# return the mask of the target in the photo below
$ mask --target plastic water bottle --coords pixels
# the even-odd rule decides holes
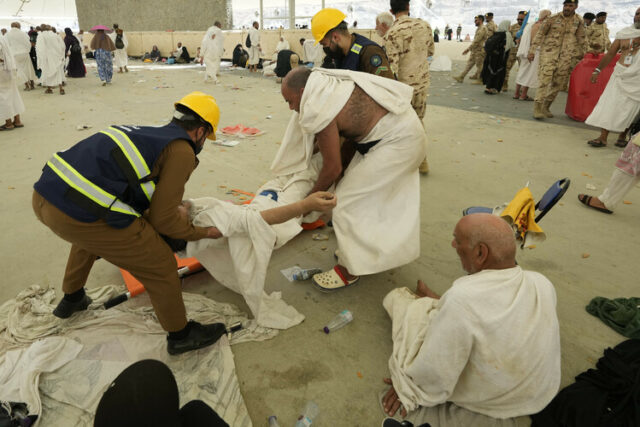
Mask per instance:
[[[268,423],[269,427],[280,427],[280,426],[275,415],[273,415],[268,418]]]
[[[344,310],[341,312],[323,328],[324,332],[328,335],[330,331],[336,330],[346,325],[352,321],[353,317],[352,313],[348,310]]]
[[[322,272],[322,270],[317,268],[314,268],[310,269],[303,269],[293,274],[293,279],[297,281],[302,281],[310,279],[313,275],[317,274]]]
[[[314,419],[318,416],[319,410],[318,406],[313,401],[309,401],[306,405],[303,414],[299,418],[294,427],[307,427],[313,425]]]

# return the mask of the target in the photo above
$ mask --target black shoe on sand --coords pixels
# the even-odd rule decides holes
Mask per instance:
[[[218,341],[220,337],[226,333],[226,326],[222,323],[218,323],[203,325],[194,321],[189,321],[188,324],[189,331],[187,337],[180,339],[172,339],[167,336],[167,350],[170,355],[175,355],[202,348],[213,344]]]
[[[92,302],[92,300],[89,296],[85,294],[81,300],[76,302],[72,302],[63,298],[54,310],[53,313],[56,317],[63,319],[69,318],[73,313],[80,311],[86,310]]]

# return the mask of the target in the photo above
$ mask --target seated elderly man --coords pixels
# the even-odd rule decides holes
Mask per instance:
[[[346,70],[309,69],[305,67],[298,67],[287,74],[281,88],[283,97],[294,112],[275,160],[283,166],[277,170],[272,170],[278,175],[297,172],[307,168],[316,144],[324,162],[311,192],[327,190],[334,185],[338,201],[333,213],[333,224],[338,244],[338,265],[329,271],[314,275],[313,282],[321,291],[329,292],[354,284],[361,275],[373,274],[406,264],[417,258],[419,254],[420,200],[418,166],[426,151],[426,136],[421,123],[411,106],[412,88],[402,83],[371,74]],[[281,161],[290,158],[290,163]],[[341,145],[341,136],[345,142]]]
[[[385,297],[383,304],[392,319],[393,353],[389,361],[391,378],[385,380],[391,387],[382,400],[385,412],[392,416],[400,409],[401,415],[416,425],[428,422],[432,427],[453,426],[508,426],[529,425],[528,414],[537,413],[549,403],[557,392],[560,384],[560,340],[554,287],[542,274],[524,270],[515,263],[516,245],[512,228],[501,218],[488,214],[472,214],[461,219],[456,226],[452,243],[468,275],[458,279],[441,298],[419,280],[416,296],[406,288],[395,289]]]

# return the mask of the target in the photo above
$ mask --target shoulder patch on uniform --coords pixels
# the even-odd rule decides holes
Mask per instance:
[[[370,57],[370,64],[375,67],[377,67],[381,65],[382,63],[382,59],[380,55],[375,54]]]

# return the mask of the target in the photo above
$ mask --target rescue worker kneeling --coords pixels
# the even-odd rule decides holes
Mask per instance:
[[[86,310],[92,301],[85,293],[84,287],[93,264],[98,256],[128,271],[145,286],[160,324],[167,333],[167,349],[170,354],[179,354],[213,344],[225,333],[225,325],[219,323],[207,325],[187,320],[174,253],[160,235],[191,241],[222,236],[216,227],[201,228],[193,225],[179,211],[185,184],[198,163],[197,155],[202,149],[206,138],[214,140],[220,116],[218,105],[212,96],[195,91],[176,103],[172,122],[162,127],[130,126],[112,126],[81,141],[67,150],[56,153],[47,163],[40,178],[34,185],[33,208],[37,218],[60,237],[72,244],[63,281],[64,296],[52,314],[60,318],[67,318],[77,311]],[[335,200],[327,193],[312,195],[301,202],[264,212],[262,217],[269,223],[281,222],[312,210],[322,210],[335,206]]]

